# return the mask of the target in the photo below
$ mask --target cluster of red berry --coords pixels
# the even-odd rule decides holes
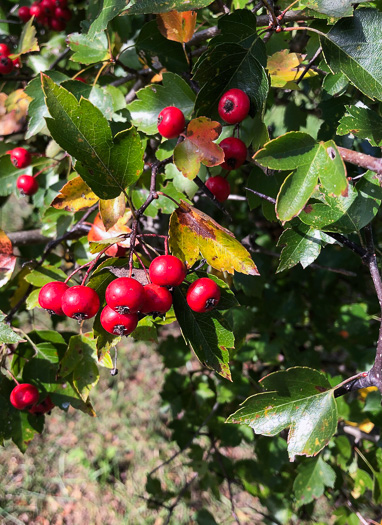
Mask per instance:
[[[247,117],[250,107],[250,102],[249,98],[245,92],[239,89],[233,88],[226,92],[219,100],[218,109],[219,114],[223,121],[229,124],[238,124]],[[157,126],[160,134],[167,139],[171,139],[175,138],[181,134],[185,127],[185,118],[183,113],[178,107],[170,106],[165,108],[159,113]],[[233,137],[229,137],[222,140],[218,145],[224,150],[224,161],[221,165],[222,168],[229,171],[239,168],[245,162],[247,155],[247,149],[244,142],[238,138]],[[208,178],[206,186],[216,198],[220,202],[226,201],[230,193],[230,187],[229,183],[225,177],[219,175]]]
[[[20,67],[20,58],[11,59],[10,56],[13,53],[7,44],[1,42],[0,47],[0,75],[9,74],[16,67]]]
[[[131,334],[137,326],[139,320],[138,313],[145,315],[165,314],[172,306],[173,299],[169,288],[180,285],[186,276],[187,270],[183,262],[177,257],[170,255],[163,255],[155,258],[151,263],[149,269],[149,276],[151,283],[143,286],[139,281],[131,277],[120,277],[111,282],[106,289],[105,295],[106,305],[103,309],[100,316],[100,322],[103,328],[109,333],[122,336]],[[96,291],[88,286],[80,285],[69,287],[66,282],[54,281],[47,284],[40,290],[38,299],[40,306],[53,314],[64,315],[80,321],[94,317],[100,308],[100,300]],[[190,285],[187,294],[187,302],[192,310],[202,313],[211,310],[218,304],[220,297],[220,291],[218,285],[212,280],[208,278],[200,278]]]
[[[29,166],[31,162],[31,155],[29,151],[22,147],[17,147],[12,150],[8,150],[6,153],[10,155],[11,161],[16,168],[21,169]],[[17,178],[16,185],[22,195],[34,195],[38,190],[39,186],[37,181],[35,177],[27,174],[23,174]]]
[[[33,15],[38,23],[55,31],[63,31],[66,27],[66,23],[71,19],[72,15],[71,11],[67,6],[67,0],[37,0],[32,3],[31,7],[25,6],[20,7],[18,13],[19,18],[26,23]]]
[[[33,414],[44,414],[50,412],[55,406],[48,395],[41,403],[38,403],[39,399],[39,393],[36,386],[26,383],[19,383],[12,391],[10,395],[10,402],[16,409],[21,410],[28,409],[29,412]]]

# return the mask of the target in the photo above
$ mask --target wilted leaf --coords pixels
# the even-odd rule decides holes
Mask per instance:
[[[224,161],[224,152],[218,145],[213,142],[218,138],[221,132],[222,128],[220,124],[205,117],[200,117],[191,121],[187,128],[185,140],[176,146],[174,150],[174,162],[177,168],[189,179],[194,179],[200,170],[200,162],[209,167],[217,166]]]
[[[157,23],[161,34],[167,38],[167,39],[182,43],[185,43],[189,41],[193,35],[195,30],[197,14],[195,11],[185,11],[181,12],[177,11],[171,11],[171,12],[159,14],[157,16]]]
[[[172,253],[187,262],[188,266],[192,266],[198,259],[200,253],[212,267],[220,271],[226,271],[233,274],[235,270],[239,272],[251,275],[260,275],[248,252],[229,230],[225,229],[207,215],[182,201],[180,207],[173,212],[170,219],[170,245]]]
[[[29,21],[25,23],[19,41],[17,53],[11,55],[13,59],[21,55],[40,50],[36,36],[36,29],[33,24],[34,20],[33,16]]]
[[[273,436],[289,427],[288,444],[289,459],[293,461],[296,455],[314,456],[324,448],[336,431],[338,415],[334,392],[325,376],[318,371],[304,367],[296,367],[272,373],[262,379],[261,384],[268,391],[253,395],[243,402],[240,409],[227,419],[227,423],[236,423],[249,425],[255,433],[269,436]]]
[[[65,184],[61,189],[59,195],[55,198],[51,204],[54,208],[74,212],[80,211],[90,207],[100,200],[92,191],[79,175]]]
[[[7,283],[11,277],[16,263],[16,258],[13,254],[13,249],[12,244],[10,240],[3,230],[0,230],[0,287]]]
[[[4,93],[0,93],[0,136],[12,134],[22,130],[25,124],[29,106],[30,98],[21,88],[12,93],[8,96]]]
[[[99,208],[102,221],[106,231],[113,227],[119,219],[123,217],[126,209],[125,195],[121,192],[119,196],[113,199],[104,200],[100,200],[100,204]]]

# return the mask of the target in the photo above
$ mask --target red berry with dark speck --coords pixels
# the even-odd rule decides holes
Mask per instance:
[[[18,17],[24,22],[25,22],[29,21],[31,17],[30,8],[27,6],[23,6],[19,8],[18,13]]]
[[[10,155],[11,161],[16,168],[21,169],[29,166],[31,162],[31,155],[29,151],[22,147],[17,147],[10,151]]]
[[[3,56],[8,57],[11,53],[11,51],[8,45],[3,43],[1,43],[0,46],[0,57]]]
[[[21,383],[16,386],[12,391],[10,395],[10,401],[13,406],[17,409],[22,410],[29,406],[33,405],[37,403],[39,398],[39,393],[37,388],[33,385],[26,383]]]
[[[223,169],[230,170],[237,169],[245,162],[247,154],[247,149],[244,142],[237,138],[233,137],[229,137],[222,140],[218,145],[223,149],[225,158],[224,163],[220,164]]]
[[[178,258],[172,255],[163,255],[155,258],[151,263],[149,269],[149,275],[152,283],[161,286],[179,286],[185,278],[187,271],[183,262]]]
[[[145,314],[150,314],[154,313],[163,314],[167,312],[171,308],[173,300],[172,296],[168,289],[163,287],[156,284],[148,284],[144,286],[144,298],[143,305],[140,311]]]
[[[184,115],[182,111],[176,107],[171,106],[165,108],[159,113],[158,118],[158,130],[160,134],[164,137],[168,139],[176,138],[183,131],[185,127],[185,119]]]
[[[47,398],[40,403],[33,406],[28,410],[29,413],[36,414],[45,414],[51,411],[55,406],[53,402],[51,400],[49,396]]]
[[[30,196],[35,194],[38,190],[39,186],[37,181],[35,177],[25,174],[20,176],[19,176],[17,180],[16,185],[22,195],[26,195]]]
[[[5,56],[0,56],[0,74],[4,74],[4,75],[9,73],[13,70],[14,66],[13,62],[9,57]]]
[[[206,182],[206,186],[216,198],[220,202],[225,201],[228,197],[230,193],[230,185],[228,181],[224,177],[220,176],[210,177]]]
[[[69,9],[60,7],[56,7],[54,14],[54,17],[57,19],[61,19],[67,21],[68,21],[71,19],[72,15],[71,11]]]
[[[142,284],[135,279],[127,277],[121,277],[111,282],[106,289],[105,296],[106,302],[108,306],[120,314],[133,313],[139,312],[143,302],[144,294]]]
[[[187,291],[186,299],[189,306],[194,312],[203,313],[212,310],[218,303],[220,299],[220,290],[218,285],[212,279],[206,278],[199,278],[191,284]]]
[[[53,281],[43,286],[39,292],[38,301],[41,307],[49,311],[49,313],[59,315],[64,315],[61,304],[63,295],[69,287],[66,283],[58,281]]]
[[[250,101],[248,95],[244,91],[234,88],[227,91],[221,98],[218,105],[218,111],[220,116],[223,120],[229,124],[235,124],[241,122],[248,115],[250,107]]]
[[[63,311],[66,316],[73,318],[79,321],[94,317],[100,308],[100,301],[98,295],[94,289],[83,285],[77,285],[79,286],[70,287],[63,295],[61,305]]]
[[[101,313],[100,320],[101,325],[106,331],[114,335],[122,336],[131,334],[135,329],[138,323],[138,315],[135,313],[120,314],[108,306],[105,306]]]

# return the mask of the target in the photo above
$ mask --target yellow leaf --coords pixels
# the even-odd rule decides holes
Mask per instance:
[[[299,67],[305,58],[306,55],[295,53],[291,53],[287,50],[283,50],[273,54],[272,56],[268,58],[267,67],[270,75],[272,87],[287,89],[300,89],[296,81],[301,74],[303,69]],[[316,73],[309,69],[304,78],[314,77]]]
[[[76,212],[90,207],[99,201],[99,199],[91,190],[81,177],[77,176],[63,186],[58,195],[50,205],[57,209],[61,209],[72,212]]]
[[[217,270],[233,274],[235,270],[241,273],[252,275],[259,275],[257,268],[248,252],[229,230],[225,229],[210,217],[181,200],[181,205],[172,214],[170,220],[170,246],[173,254],[186,261],[188,266],[192,266],[199,258],[199,253],[205,258],[208,264]]]
[[[187,43],[192,37],[195,30],[197,14],[195,11],[189,11],[179,12],[174,10],[166,13],[157,14],[157,22],[159,30],[164,37],[170,40],[182,43]]]
[[[107,231],[114,226],[121,217],[123,217],[126,209],[125,197],[122,191],[119,196],[113,199],[100,200],[100,204],[99,208],[101,217],[106,230]]]
[[[358,390],[358,396],[361,400],[365,400],[368,394],[373,391],[378,391],[378,388],[374,386],[369,387]]]
[[[350,421],[345,421],[346,424],[353,427],[359,428],[362,432],[369,433],[372,431],[375,425],[368,419],[366,419],[359,423]]]

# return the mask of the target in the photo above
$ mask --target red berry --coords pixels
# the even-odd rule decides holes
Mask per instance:
[[[62,297],[63,295],[69,287],[66,283],[58,281],[53,281],[43,286],[39,292],[38,301],[41,307],[49,311],[49,313],[59,315],[64,315],[61,305]]]
[[[112,334],[121,336],[124,335],[128,335],[134,331],[138,323],[138,315],[135,313],[130,313],[122,314],[117,312],[108,306],[105,306],[101,313],[100,320],[102,327],[108,332]]]
[[[94,317],[100,308],[100,301],[98,295],[94,289],[83,285],[80,285],[71,287],[63,294],[61,304],[62,309],[65,315],[71,318],[73,318],[79,321]]]
[[[187,272],[184,263],[177,257],[170,255],[163,255],[155,258],[151,263],[149,269],[149,275],[152,283],[161,286],[179,286],[185,278]]]
[[[21,169],[26,167],[30,165],[31,161],[31,155],[29,151],[22,147],[18,147],[11,150],[10,151],[11,161],[16,168]]]
[[[67,0],[55,0],[55,4],[57,8],[58,7],[65,8],[67,5]]]
[[[51,29],[55,31],[62,31],[66,28],[66,24],[65,20],[56,18],[50,18],[49,23],[50,30]]]
[[[218,111],[221,118],[226,122],[230,124],[235,124],[240,122],[248,115],[250,107],[250,101],[248,95],[243,91],[239,89],[234,88],[227,91],[221,98],[218,105]]]
[[[28,410],[29,413],[36,414],[44,414],[50,412],[55,406],[53,402],[51,400],[49,396],[47,398],[40,403],[33,406]]]
[[[133,278],[125,277],[121,277],[111,282],[106,289],[105,296],[106,302],[108,306],[120,314],[135,313],[140,310],[143,302],[144,294],[142,284]]]
[[[223,149],[225,157],[225,161],[221,165],[222,169],[230,170],[237,169],[245,162],[247,154],[247,149],[243,141],[237,138],[233,137],[229,137],[222,140],[218,145]]]
[[[13,62],[9,57],[5,56],[0,56],[0,74],[6,74],[10,73],[13,70],[14,66]]]
[[[214,176],[209,178],[206,182],[206,186],[216,198],[220,202],[225,201],[228,197],[230,193],[230,185],[228,181],[224,177],[220,176]]]
[[[11,51],[7,44],[1,43],[0,46],[0,56],[3,56],[8,57],[11,53]]]
[[[171,308],[173,300],[172,296],[168,289],[157,285],[158,284],[148,284],[144,286],[144,296],[143,305],[140,311],[145,314],[150,314],[154,313],[163,314],[167,312]]]
[[[189,306],[193,311],[201,313],[212,310],[218,303],[220,299],[220,290],[218,285],[212,279],[206,278],[199,278],[191,284],[187,291],[186,299]]]
[[[175,138],[184,130],[185,126],[185,118],[181,110],[173,106],[164,108],[159,114],[157,124],[159,133],[164,137],[170,139]]]
[[[15,68],[19,68],[21,66],[21,62],[19,57],[18,57],[14,59],[13,58],[13,63]]]
[[[54,3],[54,0],[42,0],[42,1],[40,4],[41,9],[44,14],[48,16],[52,16],[56,7]]]
[[[71,11],[69,9],[60,7],[56,7],[54,13],[54,17],[57,19],[61,19],[67,21],[68,21],[71,19],[72,15]]]
[[[22,195],[26,195],[30,196],[35,194],[38,190],[39,186],[37,181],[35,177],[25,174],[20,176],[19,176],[17,180],[16,185]]]
[[[29,21],[31,17],[30,8],[27,6],[23,6],[19,8],[18,13],[18,17],[24,22],[25,22]]]
[[[30,12],[31,16],[35,16],[35,18],[39,20],[42,15],[42,8],[37,4],[33,4],[30,8]]]
[[[12,391],[10,395],[10,401],[13,406],[18,409],[22,410],[29,406],[37,403],[39,397],[39,393],[37,388],[33,385],[25,383],[17,385]]]

